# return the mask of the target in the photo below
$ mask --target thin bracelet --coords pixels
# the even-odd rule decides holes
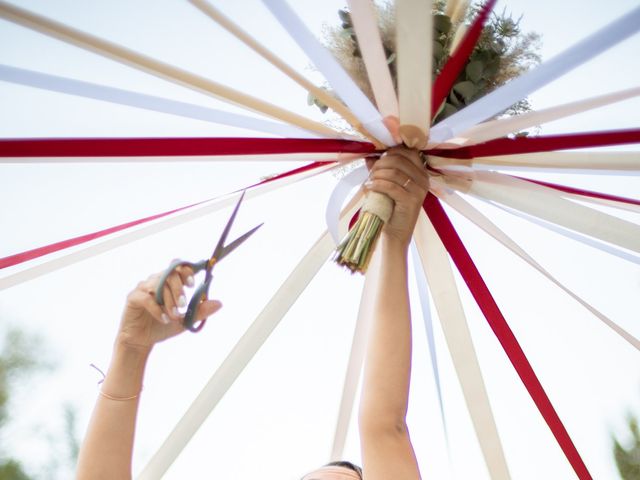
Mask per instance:
[[[139,397],[140,393],[137,394],[133,396],[127,397],[118,397],[110,395],[106,393],[101,389],[99,389],[99,394],[108,399],[116,401],[127,401],[135,399]]]

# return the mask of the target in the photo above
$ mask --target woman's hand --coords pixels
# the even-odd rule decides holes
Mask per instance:
[[[135,289],[128,296],[116,341],[119,346],[148,351],[157,343],[180,333],[185,330],[182,324],[183,316],[178,309],[186,304],[186,298],[184,292],[184,287],[194,285],[193,272],[188,266],[180,266],[173,271],[165,283],[164,298],[165,305],[161,307],[156,302],[155,293],[162,273],[154,274],[146,280],[139,283]],[[197,320],[201,320],[211,315],[221,308],[222,304],[215,300],[208,300],[201,303],[198,309]]]
[[[373,162],[370,166],[371,171],[369,179],[364,185],[367,189],[388,195],[395,203],[391,218],[385,225],[382,233],[389,239],[399,241],[405,248],[409,244],[419,212],[429,189],[429,177],[423,165],[419,152],[405,147],[394,147],[386,152],[380,159]]]

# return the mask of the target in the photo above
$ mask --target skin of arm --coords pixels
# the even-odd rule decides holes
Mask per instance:
[[[182,317],[175,306],[185,303],[183,285],[193,285],[193,272],[187,267],[179,267],[168,279],[164,292],[165,308],[158,306],[154,297],[161,274],[154,275],[142,282],[129,294],[114,346],[112,359],[101,390],[105,395],[99,395],[84,439],[80,449],[76,474],[76,480],[95,480],[132,479],[131,467],[137,412],[146,364],[154,344],[183,332]],[[198,318],[205,318],[221,308],[221,302],[209,300],[199,305]]]
[[[360,436],[365,480],[419,480],[420,474],[405,419],[407,413],[411,366],[411,327],[407,277],[407,250],[419,212],[429,187],[429,179],[417,151],[404,148],[394,148],[373,164],[369,181],[365,184],[368,189],[387,194],[395,203],[392,216],[383,229],[380,240],[380,267],[374,306],[368,334],[359,417]]]

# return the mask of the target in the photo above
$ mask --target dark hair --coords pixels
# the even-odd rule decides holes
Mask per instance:
[[[350,469],[354,471],[362,478],[363,473],[362,473],[362,468],[350,462],[346,461],[334,461],[327,464],[325,465],[328,466],[336,466]]]

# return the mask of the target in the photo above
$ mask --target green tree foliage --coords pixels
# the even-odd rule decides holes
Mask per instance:
[[[614,456],[620,475],[623,480],[640,480],[640,431],[637,418],[633,416],[629,416],[628,424],[630,432],[632,436],[632,440],[627,448],[624,448],[620,442],[614,436],[613,441],[614,445],[613,450]]]

